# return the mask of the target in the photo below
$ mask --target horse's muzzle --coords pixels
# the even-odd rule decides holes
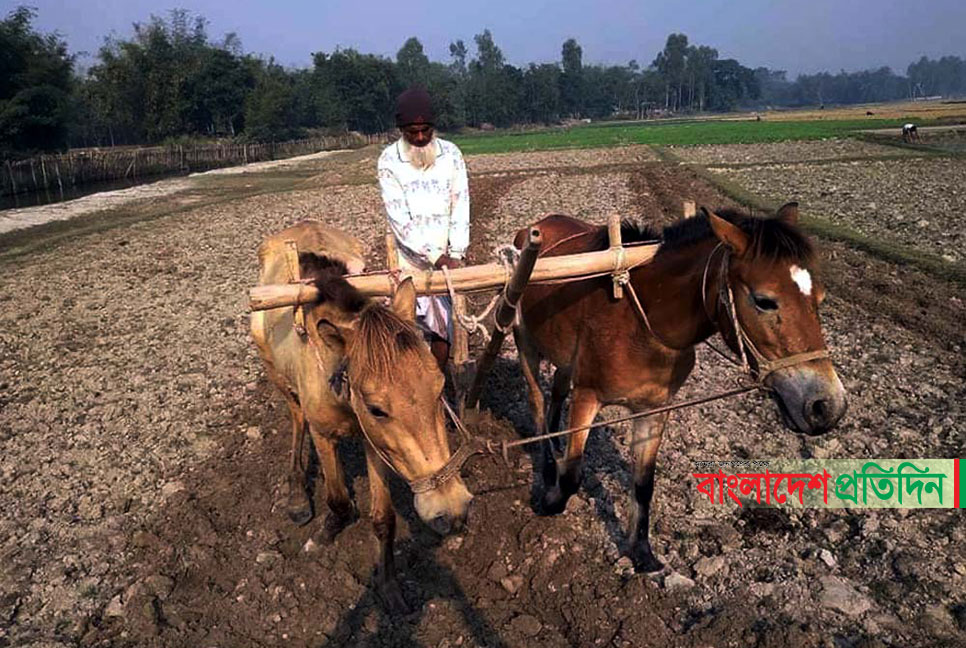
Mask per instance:
[[[446,536],[455,533],[459,533],[465,528],[466,520],[466,514],[460,516],[440,515],[427,523],[430,528],[436,533],[441,536]]]
[[[784,422],[788,427],[794,431],[810,435],[821,435],[835,427],[847,411],[847,404],[844,388],[830,364],[826,371],[817,371],[800,367],[795,367],[775,372],[769,379]]]
[[[472,496],[458,477],[449,481],[440,488],[417,494],[414,499],[414,507],[421,520],[431,529],[439,535],[444,536],[461,531],[466,525],[468,515],[472,500]]]

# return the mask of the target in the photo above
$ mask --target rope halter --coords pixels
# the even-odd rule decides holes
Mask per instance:
[[[459,432],[463,442],[458,450],[452,454],[443,466],[429,475],[414,479],[409,479],[398,470],[390,458],[373,440],[367,430],[361,416],[357,413],[356,418],[365,440],[379,459],[394,473],[407,483],[412,491],[416,495],[436,490],[458,475],[467,460],[483,449],[477,444],[472,442],[470,434],[441,394],[440,401],[444,409],[453,422]],[[350,401],[353,411],[358,412],[358,406],[364,407],[364,403],[355,390],[350,387]]]
[[[829,358],[829,354],[826,348],[798,353],[772,359],[766,358],[753,342],[739,320],[729,273],[731,253],[723,243],[719,243],[710,254],[706,264],[702,281],[702,298],[705,302],[705,313],[714,324],[714,320],[708,311],[706,301],[706,283],[708,271],[711,261],[718,249],[724,246],[725,250],[720,267],[720,283],[718,293],[718,303],[727,309],[735,335],[743,370],[752,375],[760,386],[764,387],[764,383],[770,374],[782,369],[819,359]],[[755,360],[756,370],[752,370],[747,360],[746,349]]]

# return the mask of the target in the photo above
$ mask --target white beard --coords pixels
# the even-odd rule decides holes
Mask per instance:
[[[416,169],[423,170],[431,168],[435,163],[437,154],[436,147],[436,137],[434,136],[424,147],[417,147],[413,146],[403,138],[400,140],[403,153],[408,157],[410,162]]]

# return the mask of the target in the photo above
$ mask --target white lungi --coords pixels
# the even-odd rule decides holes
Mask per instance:
[[[438,295],[436,296],[423,296],[417,297],[416,310],[416,322],[425,334],[433,334],[448,342],[452,342],[452,299],[447,295]],[[414,271],[414,274],[428,271],[432,267],[427,263],[420,263],[412,259],[400,249],[397,254],[400,269]]]

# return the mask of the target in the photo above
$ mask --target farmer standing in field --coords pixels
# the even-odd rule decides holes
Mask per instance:
[[[461,152],[453,143],[434,136],[435,115],[429,94],[423,88],[411,87],[398,97],[396,107],[396,123],[403,136],[383,151],[378,162],[378,176],[388,221],[395,239],[400,268],[422,270],[461,267],[469,241],[469,198],[467,172]],[[452,304],[449,296],[425,296],[417,299],[417,321],[429,340],[432,353],[443,370],[448,360],[452,335]]]

